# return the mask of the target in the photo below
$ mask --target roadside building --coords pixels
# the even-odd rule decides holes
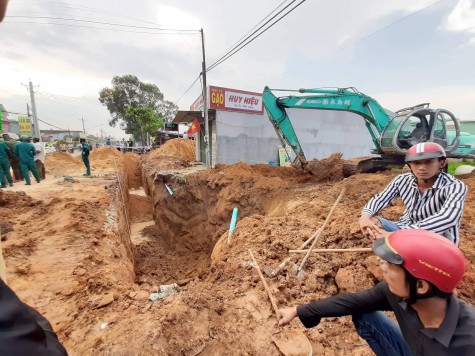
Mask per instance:
[[[249,164],[279,162],[279,149],[281,143],[264,109],[262,98],[262,93],[251,92],[214,86],[210,86],[208,90],[209,108],[210,161],[212,166],[220,163],[227,164],[238,162],[245,162]],[[373,143],[362,118],[356,114],[350,112],[296,109],[292,109],[288,112],[295,131],[307,159],[320,159],[341,151],[344,158],[351,158],[370,155]],[[201,130],[194,136],[197,144],[197,161],[206,162],[205,128],[203,110],[203,99],[200,95],[187,111],[178,111],[172,123],[191,123],[197,118]]]
[[[51,142],[60,140],[64,140],[65,136],[72,137],[81,137],[81,139],[84,135],[85,134],[81,131],[77,131],[57,130],[40,130],[41,136],[41,141],[46,142]]]

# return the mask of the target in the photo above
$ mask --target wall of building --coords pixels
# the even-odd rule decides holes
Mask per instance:
[[[469,132],[470,134],[475,135],[475,121],[461,121],[461,131]]]
[[[333,153],[342,152],[344,158],[351,158],[363,156],[369,156],[373,145],[369,133],[364,124],[364,120],[359,116],[353,113],[332,111],[314,110],[290,109],[288,113],[307,159],[320,159],[328,156]],[[258,163],[267,163],[271,161],[278,161],[278,149],[280,142],[274,129],[264,112],[263,115],[224,111],[217,111],[216,115],[215,150],[215,159],[212,164],[221,163],[229,164],[241,161],[251,164]]]
[[[220,163],[230,164],[238,162],[244,162],[249,164],[262,163],[267,163],[270,161],[277,161],[277,148],[279,145],[279,140],[271,124],[265,115],[226,111],[216,111],[216,123],[215,127],[216,141],[213,164]]]

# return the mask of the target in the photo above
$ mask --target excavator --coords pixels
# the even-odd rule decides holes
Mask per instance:
[[[292,108],[345,111],[355,113],[362,117],[374,145],[372,152],[374,156],[349,159],[344,161],[343,168],[344,177],[359,173],[368,173],[395,167],[403,167],[405,163],[404,159],[407,149],[418,143],[429,141],[439,143],[446,151],[447,157],[456,158],[474,158],[474,155],[456,152],[460,142],[460,127],[458,119],[448,110],[430,108],[428,102],[399,110],[394,114],[387,111],[374,99],[360,92],[354,87],[330,89],[323,88],[291,90],[284,90],[300,93],[296,95],[277,97],[268,86],[264,88],[263,95],[263,103],[269,118],[283,146],[288,145],[294,152],[296,156],[291,165],[302,172],[311,173],[310,167],[298,139],[286,110]],[[285,91],[280,88],[274,91]]]

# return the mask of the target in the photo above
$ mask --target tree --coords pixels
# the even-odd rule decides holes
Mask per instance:
[[[134,120],[140,127],[142,131],[151,135],[160,128],[164,128],[164,120],[155,113],[152,109],[146,108],[137,108],[129,107],[126,111],[127,117]],[[143,133],[141,136],[143,137]]]
[[[121,129],[124,129],[128,134],[132,134],[135,140],[142,139],[142,129],[135,116],[126,115],[129,107],[136,108],[151,109],[157,116],[169,121],[174,117],[177,111],[178,107],[169,101],[164,100],[164,96],[155,84],[141,82],[135,75],[125,75],[123,76],[114,76],[112,80],[112,88],[103,88],[99,93],[99,101],[106,106],[112,117],[108,124],[114,128],[118,122]]]

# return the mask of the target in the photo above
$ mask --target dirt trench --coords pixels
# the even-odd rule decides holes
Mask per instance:
[[[208,171],[194,161],[194,148],[191,141],[177,139],[143,157],[130,154],[119,155],[112,149],[98,150],[92,158],[92,168],[104,176],[56,186],[48,195],[7,192],[7,204],[0,208],[0,212],[13,229],[7,236],[5,251],[12,286],[23,299],[48,317],[71,355],[177,355],[281,355],[288,340],[298,354],[307,354],[309,341],[315,354],[334,355],[371,355],[369,348],[355,333],[349,317],[325,319],[317,328],[305,330],[297,320],[285,328],[278,328],[270,303],[248,253],[251,248],[261,267],[275,267],[319,228],[343,188],[346,192],[317,245],[323,248],[369,247],[371,242],[360,233],[356,222],[358,214],[365,202],[388,183],[395,173],[357,175],[344,180],[338,172],[342,162],[336,155],[320,162],[326,173],[316,176],[302,175],[292,168],[242,164],[220,165]],[[342,292],[349,292],[373,285],[382,277],[375,257],[368,253],[313,254],[306,265],[304,278],[297,278],[291,266],[304,256],[295,254],[290,264],[275,277],[266,279],[279,306],[295,305]],[[458,295],[473,304],[475,277],[473,265],[475,258],[473,193],[469,193],[462,228],[462,246],[470,265],[469,270]],[[148,298],[160,285],[179,285],[178,293],[153,302]],[[237,225],[228,246],[228,232],[232,211],[236,206],[239,212]],[[385,211],[384,216],[397,220],[403,206],[397,204]],[[463,179],[472,191],[475,186],[475,176]],[[18,217],[18,208],[24,213]],[[63,163],[56,166],[65,169]]]

